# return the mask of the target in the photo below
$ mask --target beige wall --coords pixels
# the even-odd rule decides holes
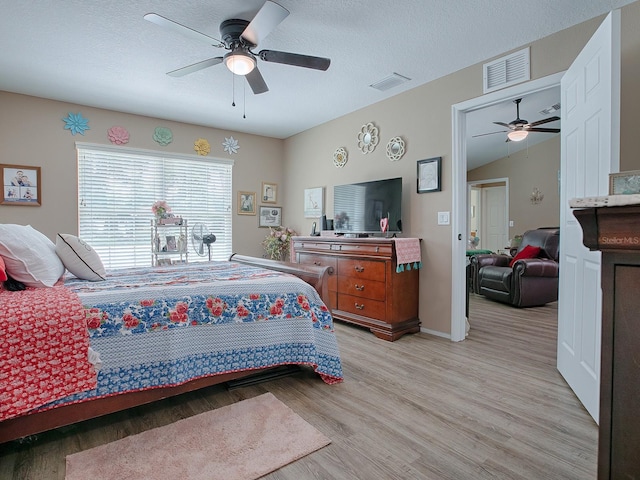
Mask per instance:
[[[451,105],[482,95],[482,65],[478,64],[314,128],[284,141],[143,117],[0,92],[0,150],[2,162],[43,166],[43,206],[39,208],[0,206],[0,222],[30,223],[52,238],[59,231],[77,232],[75,141],[106,143],[106,130],[115,124],[125,126],[131,133],[130,147],[159,149],[150,136],[157,125],[170,126],[176,139],[167,149],[182,153],[193,153],[193,141],[200,137],[208,139],[214,148],[214,155],[225,156],[221,150],[216,153],[215,147],[231,134],[240,141],[240,151],[234,158],[234,190],[259,191],[263,179],[279,183],[279,204],[283,206],[283,222],[304,234],[310,231],[312,219],[305,219],[303,213],[303,190],[309,187],[326,186],[326,212],[333,216],[332,194],[334,184],[399,176],[404,178],[403,219],[405,235],[422,238],[423,268],[420,273],[420,317],[426,330],[448,334],[450,330],[452,228],[437,225],[437,212],[452,210],[451,172]],[[640,142],[635,119],[640,109],[640,92],[637,87],[640,67],[640,1],[623,8],[622,23],[622,84],[621,169],[640,169]],[[531,70],[533,80],[567,69],[602,20],[596,19],[547,37],[531,44]],[[234,250],[251,255],[262,255],[260,244],[264,230],[257,229],[257,218],[236,216],[234,199]],[[442,193],[416,194],[416,161],[436,156],[443,157]],[[373,121],[380,130],[380,143],[375,152],[365,155],[357,150],[356,136],[362,124]],[[79,111],[88,119],[91,129],[84,137],[64,131],[62,119],[69,113]],[[399,162],[390,162],[384,153],[389,138],[402,135],[407,144],[405,156]],[[349,162],[341,170],[333,166],[332,155],[337,147],[345,147],[349,153]]]
[[[451,318],[451,273],[452,232],[450,226],[437,226],[437,212],[452,210],[451,121],[451,105],[482,95],[482,64],[478,64],[342,117],[285,140],[285,155],[287,206],[297,228],[304,232],[309,231],[312,220],[303,218],[303,189],[310,187],[326,187],[326,211],[329,217],[333,216],[333,185],[343,183],[400,176],[404,178],[403,219],[405,236],[422,237],[423,268],[420,273],[420,318],[424,329],[449,335]],[[622,126],[621,167],[626,170],[640,168],[640,137],[634,130],[635,117],[640,108],[640,92],[636,85],[640,66],[640,1],[622,9]],[[540,40],[531,44],[531,76],[536,79],[566,70],[601,22],[602,18],[597,18]],[[443,159],[442,193],[416,194],[416,161],[441,155]],[[364,155],[357,148],[356,136],[363,123],[374,122],[380,131],[380,144],[374,152]],[[405,156],[399,162],[390,162],[385,155],[385,146],[389,139],[400,134],[408,144]],[[349,161],[341,170],[332,165],[332,155],[337,147],[345,147],[349,153]],[[550,188],[547,195],[553,196]]]
[[[41,166],[42,207],[33,207],[0,205],[0,223],[30,224],[52,239],[60,232],[77,234],[77,174],[75,142],[109,144],[106,131],[116,124],[127,128],[130,134],[129,147],[190,154],[196,154],[193,148],[194,141],[199,138],[207,139],[211,145],[210,157],[234,159],[233,176],[233,251],[260,257],[263,252],[261,244],[266,229],[259,229],[257,216],[236,215],[237,191],[254,191],[259,194],[262,181],[271,181],[281,185],[284,181],[282,164],[283,148],[282,140],[128,114],[4,92],[0,92],[0,163]],[[80,113],[89,120],[89,129],[82,135],[71,135],[62,119],[70,112]],[[156,126],[170,127],[175,140],[163,148],[151,138]],[[238,140],[240,147],[237,154],[231,155],[223,151],[222,142],[231,135]],[[280,191],[279,202],[286,202],[286,191]],[[286,209],[282,210],[286,221]]]
[[[466,179],[470,182],[501,178],[509,178],[509,218],[514,222],[514,226],[509,228],[508,239],[527,230],[547,226],[558,226],[560,209],[559,203],[558,174],[560,167],[560,137],[556,136],[552,139],[475,169],[468,172]],[[531,204],[530,197],[534,188],[538,188],[544,195],[543,201],[539,204]]]

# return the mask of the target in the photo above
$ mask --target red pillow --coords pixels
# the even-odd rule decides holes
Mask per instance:
[[[526,245],[510,262],[509,266],[512,267],[514,263],[518,260],[522,259],[537,258],[540,252],[541,248],[529,245]]]
[[[4,260],[2,256],[0,256],[0,281],[2,281],[3,282],[7,280],[6,269]]]

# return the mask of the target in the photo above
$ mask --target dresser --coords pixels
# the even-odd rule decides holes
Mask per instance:
[[[640,335],[640,226],[640,206],[623,206],[617,207],[587,208],[573,211],[583,230],[583,244],[591,250],[600,250],[602,254],[601,282],[603,295],[602,304],[601,377],[598,459],[598,479],[640,479],[639,447],[640,443]]]
[[[385,238],[303,237],[292,237],[292,260],[296,263],[329,267],[329,306],[335,319],[368,328],[376,337],[393,342],[404,334],[419,332],[420,322],[418,315],[419,279],[419,270],[414,269],[396,273],[396,252],[394,240]]]

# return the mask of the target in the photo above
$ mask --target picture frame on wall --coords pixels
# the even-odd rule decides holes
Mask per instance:
[[[317,218],[322,216],[323,212],[324,188],[322,187],[315,188],[309,188],[304,190],[304,214],[305,218]]]
[[[256,215],[256,192],[239,191],[238,194],[237,215]]]
[[[282,207],[266,206],[261,205],[259,213],[259,227],[267,228],[270,227],[282,227]]]
[[[441,191],[441,163],[442,157],[436,157],[428,159],[420,160],[417,163],[417,193],[428,193]]]
[[[0,164],[0,183],[2,184],[3,192],[2,200],[0,204],[8,205],[27,206],[41,206],[41,167],[4,164]]]
[[[262,203],[277,203],[277,184],[270,182],[262,182],[262,186],[261,197]]]

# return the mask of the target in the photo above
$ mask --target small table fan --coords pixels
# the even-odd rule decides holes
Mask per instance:
[[[196,223],[192,228],[192,244],[196,253],[200,256],[204,256],[204,245],[206,245],[208,250],[208,260],[211,261],[211,244],[216,241],[216,236],[210,232],[204,223]]]

